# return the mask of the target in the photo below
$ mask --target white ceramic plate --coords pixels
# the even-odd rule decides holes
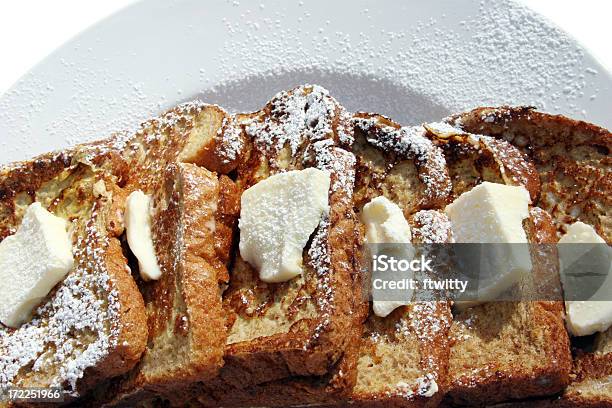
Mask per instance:
[[[313,1],[261,0],[257,1],[207,0],[150,0],[134,4],[87,30],[46,58],[0,99],[0,163],[27,158],[32,155],[83,141],[105,137],[114,131],[131,128],[146,118],[184,100],[197,98],[217,103],[231,110],[256,110],[275,92],[305,82],[322,84],[349,109],[381,112],[405,124],[441,119],[445,115],[481,105],[528,104],[553,113],[561,113],[611,128],[612,76],[567,35],[524,7],[507,1],[451,0],[410,1],[382,0]]]

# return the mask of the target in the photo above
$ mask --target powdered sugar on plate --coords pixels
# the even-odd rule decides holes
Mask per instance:
[[[267,0],[263,3],[220,1],[213,6],[194,1],[176,2],[153,0],[137,4],[88,31],[50,57],[0,99],[1,160],[6,162],[83,141],[98,139],[131,127],[179,102],[198,97],[206,102],[217,103],[233,111],[257,110],[275,93],[302,83],[321,84],[348,109],[382,112],[406,125],[438,120],[449,114],[480,105],[529,104],[544,110],[582,117],[605,126],[611,124],[606,102],[612,94],[611,77],[567,35],[524,7],[507,0],[482,1],[471,0],[456,4],[434,1],[427,4],[364,0],[334,2],[315,0],[298,4],[294,1]]]
[[[220,97],[229,108],[254,109],[250,101],[266,100],[267,95],[259,93],[275,84],[278,89],[293,87],[297,81],[318,83],[328,88],[337,99],[350,110],[366,110],[383,112],[400,121],[411,123],[434,119],[441,111],[454,112],[479,105],[502,104],[521,104],[534,105],[544,110],[565,111],[578,115],[582,113],[578,101],[590,87],[593,69],[583,67],[584,52],[560,30],[544,23],[540,17],[524,7],[507,1],[480,2],[473,15],[463,16],[459,22],[452,20],[455,16],[443,14],[396,30],[383,24],[363,27],[371,34],[340,31],[333,23],[318,27],[308,24],[287,25],[281,13],[278,20],[264,19],[264,26],[279,27],[271,33],[251,24],[245,15],[225,20],[229,37],[217,58],[220,66],[225,67],[224,80],[203,94],[212,98]]]

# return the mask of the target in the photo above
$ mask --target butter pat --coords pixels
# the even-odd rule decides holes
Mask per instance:
[[[462,194],[452,203],[447,206],[445,211],[451,222],[453,234],[457,243],[527,243],[527,238],[521,222],[529,216],[528,206],[530,202],[529,192],[523,186],[512,186],[488,182],[483,182],[469,191]]]
[[[329,212],[328,196],[330,185],[330,176],[329,172],[313,168],[308,169],[291,171],[274,175],[252,186],[243,193],[241,199],[241,211],[239,223],[240,233],[239,251],[242,258],[257,269],[261,280],[270,283],[285,282],[303,273],[302,252],[311,235],[319,224],[323,215]]]
[[[513,243],[526,245],[496,245],[485,248],[485,252],[480,254],[470,254],[466,256],[481,256],[481,262],[479,275],[477,299],[465,302],[457,302],[458,307],[468,307],[494,298],[517,282],[523,274],[532,269],[527,237],[521,222],[529,216],[528,206],[531,200],[528,192],[523,186],[512,186],[488,182],[484,182],[468,192],[464,193],[446,207],[445,211],[449,218],[456,243],[487,243],[496,244]]]
[[[410,225],[405,218],[400,207],[382,195],[373,199],[367,204],[364,207],[361,215],[361,219],[366,228],[366,243],[371,244],[410,244],[412,237]],[[405,300],[379,300],[373,299],[373,310],[374,314],[380,317],[385,317],[398,307],[409,304],[412,297],[412,291],[407,290]],[[376,253],[371,255],[379,255],[383,253],[386,255],[393,256],[397,259],[404,259],[411,260],[414,256],[414,251],[412,245],[397,245],[384,248],[384,246],[377,248]],[[411,280],[413,275],[404,277]]]
[[[366,227],[366,241],[371,244],[386,243],[410,243],[412,239],[410,226],[404,216],[400,207],[382,195],[373,199],[364,206],[361,218]]]
[[[0,244],[0,313],[0,321],[7,326],[16,328],[29,319],[33,309],[45,298],[53,287],[64,278],[73,266],[72,242],[67,232],[67,224],[65,220],[54,215],[42,207],[40,203],[36,202],[30,205],[25,212],[21,224],[15,234],[4,239]]]
[[[612,301],[568,301],[566,304],[566,326],[571,334],[575,336],[584,336],[593,334],[597,332],[603,332],[612,326]],[[609,291],[610,284],[607,285]]]
[[[574,262],[579,262],[580,258],[588,254],[590,263],[604,269],[595,271],[600,274],[607,274],[602,284],[590,298],[600,300],[566,300],[566,325],[571,334],[578,336],[590,335],[597,332],[602,332],[612,326],[612,278],[610,268],[612,254],[604,239],[598,235],[592,226],[581,222],[576,222],[569,227],[566,234],[559,241],[559,252],[562,282],[567,299],[582,279],[580,276],[572,276],[573,280],[564,273],[570,268],[573,273],[581,273],[580,265],[575,265]],[[590,274],[594,272],[584,270],[585,274]]]
[[[140,191],[134,191],[128,197],[126,203],[125,219],[127,240],[131,250],[138,260],[140,275],[146,281],[159,279],[161,276],[161,270],[158,263],[155,251],[152,234],[151,207],[151,198]]]

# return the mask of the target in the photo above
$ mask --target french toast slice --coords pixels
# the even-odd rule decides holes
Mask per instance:
[[[447,364],[449,352],[448,333],[451,320],[450,307],[447,301],[423,301],[419,300],[397,309],[385,318],[375,315],[370,308],[359,350],[357,366],[357,383],[350,396],[350,403],[358,406],[379,406],[424,407],[437,406],[447,389]],[[355,207],[360,213],[364,205],[377,196],[383,195],[398,205],[410,223],[413,231],[413,242],[430,244],[449,242],[451,238],[450,224],[444,214],[437,210],[445,206],[451,191],[451,183],[442,152],[425,137],[425,129],[421,127],[405,128],[381,115],[358,113],[354,115],[355,137],[354,150],[357,157],[357,174],[355,190]]]
[[[61,387],[69,400],[84,393],[99,381],[125,373],[137,363],[145,347],[147,334],[143,299],[131,275],[118,238],[123,232],[122,212],[126,195],[122,187],[127,177],[127,166],[117,151],[116,141],[106,141],[73,148],[5,166],[0,171],[0,235],[4,238],[15,232],[27,207],[35,201],[54,214],[68,221],[73,244],[74,267],[34,311],[33,318],[16,329],[0,326],[0,387]]]
[[[558,301],[530,301],[498,301],[486,303],[455,312],[451,329],[451,350],[449,368],[451,384],[447,399],[456,405],[482,406],[508,400],[553,394],[562,390],[569,380],[571,361],[568,337],[564,327],[562,302]],[[453,193],[455,197],[484,181],[524,186],[529,192],[534,205],[540,195],[540,183],[534,166],[518,149],[509,143],[486,136],[471,134],[439,124],[425,125],[433,141],[443,149],[453,183]],[[529,242],[533,244],[554,244],[557,240],[550,216],[540,209],[532,208],[524,226]],[[538,251],[532,247],[531,253],[533,265],[539,265],[540,260]]]
[[[147,346],[140,362],[130,374],[106,386],[114,390],[110,404],[125,405],[157,395],[173,396],[179,388],[186,388],[192,383],[214,377],[222,365],[227,332],[221,300],[221,292],[228,279],[227,265],[229,261],[235,226],[239,210],[239,191],[230,178],[199,166],[204,165],[227,173],[236,167],[240,150],[243,145],[240,134],[236,132],[231,117],[219,107],[195,102],[190,102],[179,106],[155,119],[145,122],[137,132],[125,140],[122,153],[131,169],[125,189],[130,192],[139,190],[152,197],[152,235],[156,255],[162,274],[159,280],[146,282],[138,278],[138,285],[144,297],[149,331]]]
[[[609,131],[594,125],[560,116],[545,114],[526,107],[514,108],[509,107],[493,108],[485,107],[447,118],[448,122],[469,132],[475,132],[510,141],[528,155],[539,172],[542,185],[541,197],[537,204],[551,214],[559,235],[565,233],[567,225],[580,221],[592,225],[608,244],[612,242],[612,218],[610,213],[612,206],[612,186],[610,150],[612,146],[612,138]],[[572,382],[567,388],[560,399],[553,400],[555,406],[589,407],[612,406],[611,378],[612,374],[612,329],[605,332],[597,334],[590,350],[582,350],[578,345],[572,375]]]
[[[236,187],[228,177],[221,176],[192,164],[179,163],[170,165],[166,168],[163,186],[153,196],[154,216],[153,237],[162,275],[160,280],[140,283],[149,319],[149,344],[138,367],[139,373],[135,382],[162,390],[171,391],[186,383],[213,377],[223,364],[223,351],[226,338],[225,317],[221,303],[221,285],[227,281],[226,264],[228,260],[234,225],[237,218],[238,199]]]
[[[553,301],[495,301],[472,307],[455,313],[451,330],[452,342],[449,371],[452,381],[448,398],[454,405],[471,406],[480,406],[513,399],[550,395],[560,392],[568,384],[571,365],[571,357],[568,337],[563,324],[562,303]],[[534,224],[546,222],[552,227],[550,216],[537,214],[538,209],[531,209],[529,218],[524,224],[530,244],[550,243],[555,241],[537,241]],[[536,266],[535,256],[532,252],[532,263]]]
[[[352,201],[354,170],[354,156],[343,147],[350,145],[352,135],[347,132],[343,109],[324,89],[314,86],[303,86],[277,95],[259,112],[237,116],[235,121],[243,127],[247,142],[245,154],[237,169],[237,183],[243,190],[272,175],[285,171],[314,167],[329,171],[332,177],[329,194],[330,212],[321,221],[303,252],[304,275],[283,283],[265,283],[259,279],[258,272],[237,254],[231,269],[229,286],[223,295],[225,309],[229,316],[228,339],[225,350],[225,364],[217,378],[202,385],[202,393],[215,389],[217,401],[224,400],[219,392],[227,394],[231,399],[241,389],[286,378],[290,376],[326,376],[358,338],[354,325],[360,299],[358,277],[352,264],[357,236]],[[351,372],[338,371],[338,376],[350,378]],[[339,383],[351,382],[340,377]]]

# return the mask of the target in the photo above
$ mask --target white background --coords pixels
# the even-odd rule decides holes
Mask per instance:
[[[102,0],[94,1],[72,0],[21,0],[1,2],[0,7],[0,82],[0,95],[4,92],[31,67],[65,42],[94,23],[133,2],[135,0]],[[605,0],[521,0],[551,20],[572,35],[599,60],[608,70],[612,71],[612,47],[610,43],[612,36],[612,2]]]

